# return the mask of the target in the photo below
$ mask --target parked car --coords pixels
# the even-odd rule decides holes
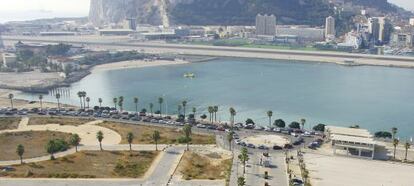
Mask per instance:
[[[273,146],[273,150],[282,150],[283,148],[281,146],[275,145]]]
[[[294,147],[290,144],[285,144],[284,147],[284,149],[292,149]]]
[[[247,144],[247,147],[250,148],[256,148],[256,146],[255,145],[250,143],[251,144]]]

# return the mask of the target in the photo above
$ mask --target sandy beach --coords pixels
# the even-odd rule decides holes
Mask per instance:
[[[92,70],[92,72],[96,71],[111,70],[118,69],[137,68],[152,67],[157,66],[176,65],[186,64],[190,63],[188,61],[178,60],[173,61],[161,60],[154,60],[150,61],[144,60],[132,60],[130,61],[125,61],[121,62],[111,63],[95,66]]]

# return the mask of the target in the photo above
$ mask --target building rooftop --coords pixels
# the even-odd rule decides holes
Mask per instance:
[[[329,132],[330,135],[340,135],[357,137],[370,138],[374,137],[373,136],[369,131],[365,129],[361,129],[344,127],[330,126],[326,126],[326,131]]]
[[[353,136],[339,135],[335,135],[335,134],[331,136],[331,140],[344,141],[355,143],[373,144],[377,144],[376,143],[373,138],[357,137]]]

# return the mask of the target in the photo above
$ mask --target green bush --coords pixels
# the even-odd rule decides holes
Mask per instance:
[[[178,143],[186,143],[191,141],[193,139],[189,138],[184,137],[186,136],[182,136],[177,139]]]

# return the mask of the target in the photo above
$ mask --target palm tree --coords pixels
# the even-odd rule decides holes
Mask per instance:
[[[305,122],[306,124],[306,119],[302,118],[300,121],[300,122],[302,129],[303,130],[304,130]]]
[[[397,139],[393,139],[394,152],[393,155],[394,161],[396,157],[396,149],[399,143],[399,140]]]
[[[392,134],[392,139],[395,139],[398,129],[395,127],[394,126],[391,130]]]
[[[162,115],[162,105],[164,101],[165,100],[161,97],[158,98],[159,108],[159,112],[160,118]]]
[[[134,139],[134,134],[131,132],[130,131],[127,135],[127,139],[130,149],[131,152],[132,150],[132,143]]]
[[[123,110],[123,105],[124,97],[122,96],[119,97],[118,105],[120,108],[121,113]]]
[[[229,132],[227,135],[227,139],[229,143],[229,149],[231,152],[231,147],[233,139],[233,132]]]
[[[213,106],[209,106],[208,109],[208,111],[210,115],[209,114],[210,118],[210,122],[213,123],[213,119],[214,107]]]
[[[182,115],[181,114],[182,106],[180,105],[179,104],[177,108],[178,116]]]
[[[194,118],[195,120],[196,116],[196,111],[197,111],[196,107],[193,107],[192,110]]]
[[[24,146],[20,144],[17,146],[16,152],[20,159],[21,164],[23,164],[23,155],[25,151]]]
[[[13,109],[13,101],[14,95],[13,94],[9,94],[8,97],[10,100],[11,105],[11,109]]]
[[[103,102],[102,98],[98,98],[98,101],[101,108],[102,106],[102,102]]]
[[[134,100],[132,101],[134,101],[136,113],[138,113],[138,106],[139,98],[138,97],[134,97]]]
[[[118,98],[113,98],[113,102],[115,107],[116,110],[117,108]]]
[[[213,107],[214,111],[214,116],[215,120],[214,118],[215,122],[217,122],[217,113],[219,109],[219,107],[217,106],[215,106]]]
[[[155,104],[151,103],[149,105],[151,116],[153,116],[153,109],[154,105]]]
[[[234,124],[234,120],[236,113],[236,111],[232,106],[229,110],[230,114],[231,118],[230,116],[231,127],[233,128]]]
[[[268,112],[267,110],[267,115],[269,119],[269,127],[271,127],[271,119],[273,115],[273,112],[269,110]]]
[[[79,91],[77,94],[80,100],[80,107],[82,110],[83,106],[82,100],[83,92],[82,91]]]
[[[60,93],[57,93],[55,96],[57,100],[58,106],[58,110],[60,113],[60,100],[61,96]]]
[[[102,131],[98,131],[96,135],[98,141],[100,146],[100,148],[101,152],[103,150],[102,145],[102,141],[104,138],[103,132]]]
[[[86,99],[87,93],[84,91],[82,91],[83,105],[84,103],[83,107],[85,110],[86,106]]]
[[[411,145],[407,140],[405,144],[404,143],[405,151],[405,156],[404,160],[407,161],[407,159],[408,151]]]
[[[191,125],[187,124],[186,124],[183,129],[185,136],[187,144],[187,152],[189,149],[189,142],[191,141],[192,127]]]
[[[161,139],[160,132],[156,130],[155,130],[152,136],[153,141],[154,140],[156,147],[156,151],[158,151],[157,144],[158,146],[158,141]]]
[[[43,104],[43,100],[42,102],[43,98],[43,95],[39,95],[39,98],[38,96],[40,105],[41,110],[42,110]]]
[[[186,114],[186,109],[187,101],[183,100],[185,101],[182,101],[183,112],[184,118],[185,120]]]
[[[86,97],[87,107],[89,110],[90,97]]]
[[[241,151],[241,155],[240,153],[238,157],[241,162],[242,162],[243,166],[243,174],[245,174],[246,164],[249,159],[248,151],[246,147],[243,147]]]
[[[119,106],[121,112],[123,112],[123,101],[121,101],[121,98],[118,102],[118,106]]]
[[[78,152],[78,147],[80,143],[81,139],[78,134],[72,134],[69,141],[71,142],[69,143],[73,146],[75,146],[75,151]]]

